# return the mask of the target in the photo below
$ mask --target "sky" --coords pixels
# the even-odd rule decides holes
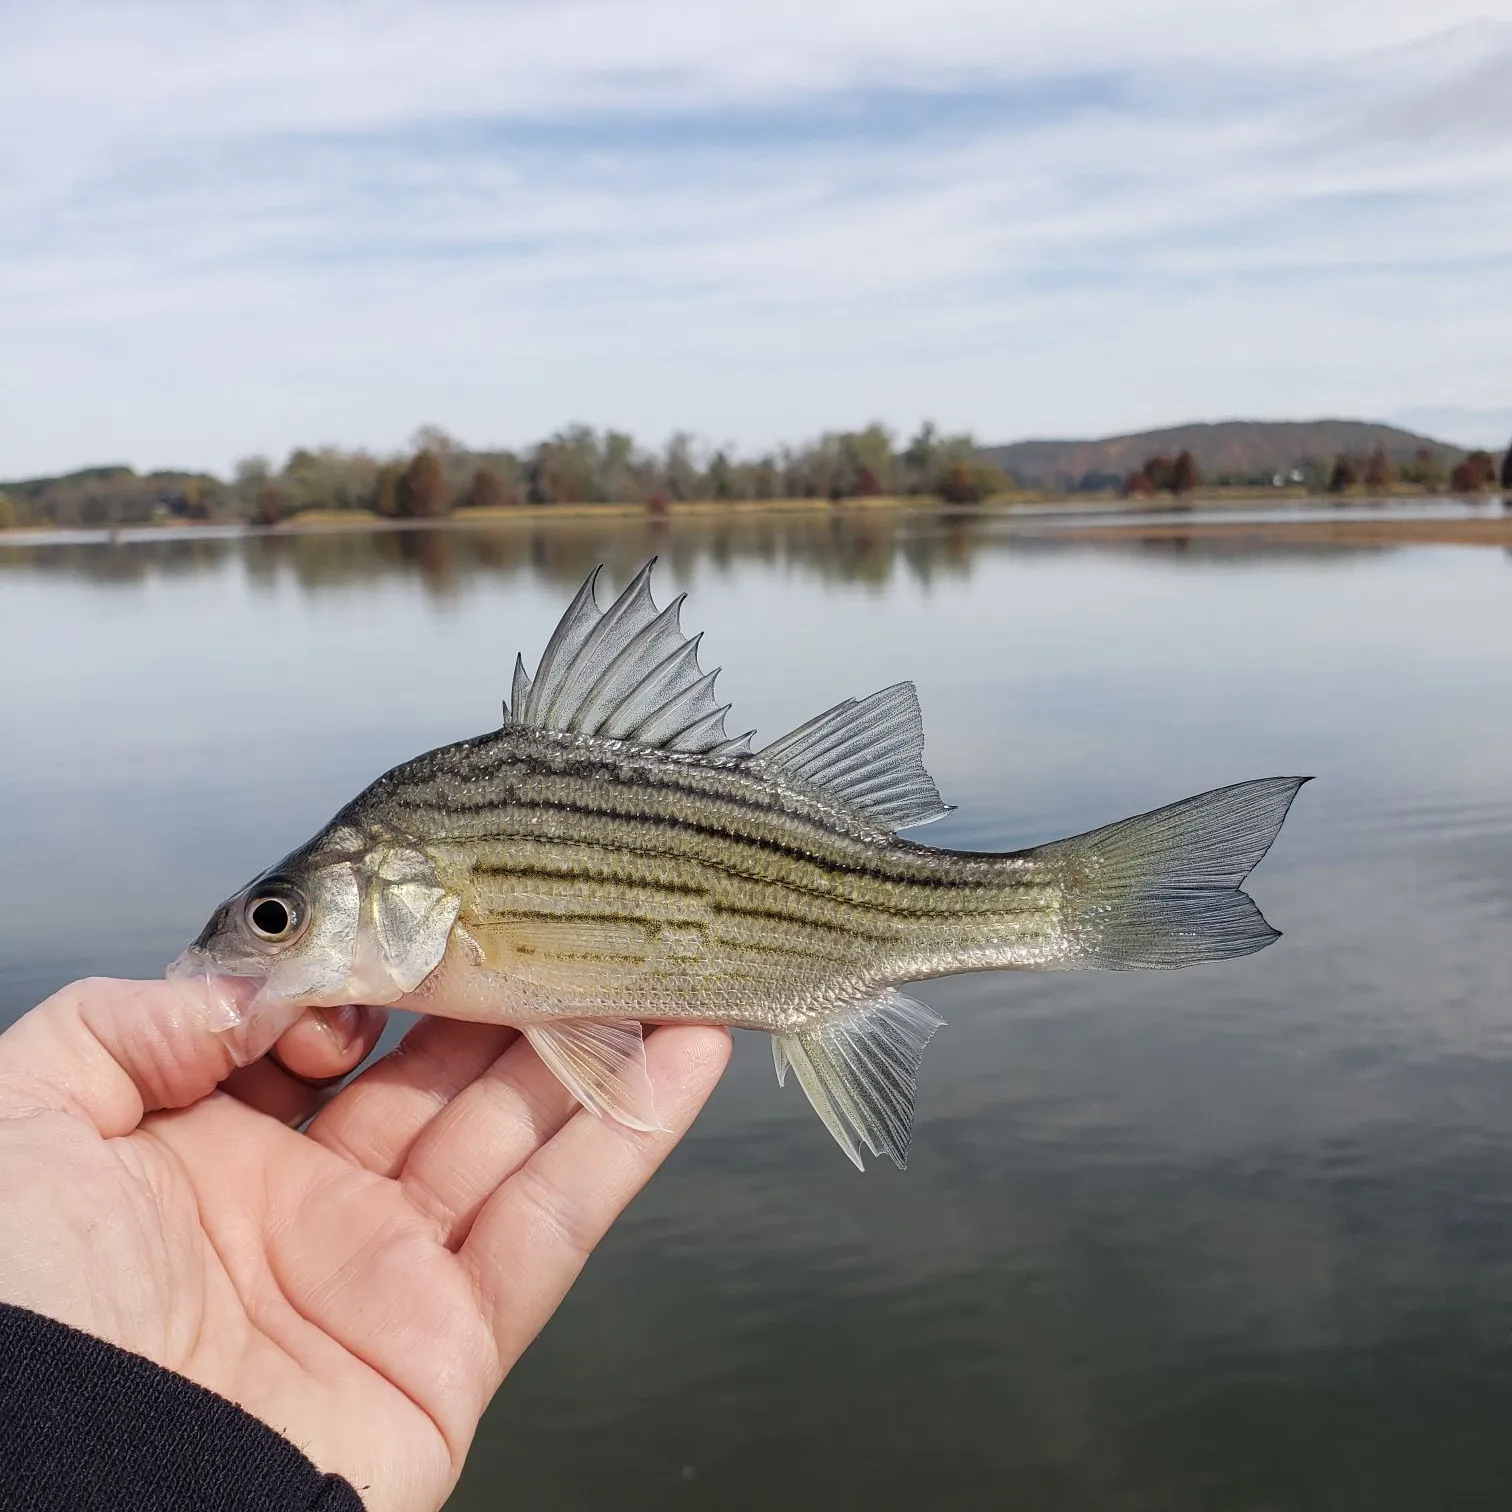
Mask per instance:
[[[986,441],[1114,433],[1197,419],[1344,416],[1406,420],[1463,443],[1506,444],[1512,409],[1512,5],[1418,0],[843,0],[388,0],[382,3],[0,1],[0,479],[114,461],[228,471],[236,458],[321,443],[394,452],[424,423],[478,446],[521,446],[574,421],[626,429],[653,444],[679,429],[744,452],[878,419],[906,435],[926,417]]]

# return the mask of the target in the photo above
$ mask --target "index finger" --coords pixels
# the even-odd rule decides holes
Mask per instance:
[[[501,1370],[507,1371],[555,1311],[597,1243],[690,1127],[721,1077],[731,1054],[730,1036],[727,1030],[705,1026],[660,1027],[646,1037],[647,1068],[666,1130],[638,1131],[581,1110],[497,1190],[480,1211],[458,1257],[469,1269],[498,1350]]]

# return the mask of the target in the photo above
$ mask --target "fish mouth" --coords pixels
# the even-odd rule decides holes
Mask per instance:
[[[263,985],[263,978],[242,976],[228,972],[198,947],[190,946],[174,959],[165,970],[165,979],[172,981],[201,981],[204,985],[205,1001],[210,1020],[216,1028],[228,1030],[240,1027],[246,1020],[251,1002]]]

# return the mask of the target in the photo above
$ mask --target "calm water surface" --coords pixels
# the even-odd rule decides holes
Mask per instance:
[[[793,1086],[779,1094],[765,1044],[747,1035],[705,1118],[600,1252],[486,1419],[453,1509],[1009,1508],[1033,1512],[1248,1512],[1506,1508],[1512,1486],[1512,556],[1473,549],[1226,554],[1207,542],[1096,546],[1024,540],[1001,523],[893,517],[748,519],[717,527],[571,523],[509,530],[0,548],[6,866],[0,872],[0,1023],[79,973],[157,974],[231,888],[308,834],[386,765],[495,724],[516,648],[533,660],[571,590],[600,558],[617,586],[650,549],[663,552],[660,595],[685,587],[736,717],[770,738],[836,700],[911,675],[925,705],[928,764],[959,811],[920,838],[998,850],[1067,834],[1227,781],[1282,772],[1317,773],[1251,888],[1285,938],[1256,958],[1174,974],[978,975],[920,989],[950,1022],[926,1055],[912,1168],[852,1170]]]

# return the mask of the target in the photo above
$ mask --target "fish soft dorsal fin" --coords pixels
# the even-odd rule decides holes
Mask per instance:
[[[533,681],[525,672],[523,661],[517,661],[512,691],[513,711],[505,723],[626,740],[663,749],[701,753],[735,754],[749,752],[749,734],[730,738],[723,727],[729,704],[719,704],[712,693],[716,672],[703,674],[698,663],[699,637],[686,637],[678,623],[683,596],[658,611],[651,594],[652,557],[607,610],[599,610],[593,589],[599,568],[584,583],[551,638]]]
[[[894,830],[930,823],[951,812],[922,763],[924,738],[922,716],[914,684],[904,681],[861,700],[848,699],[761,749],[756,759],[833,793]]]
[[[858,1168],[863,1168],[860,1143],[875,1155],[888,1155],[900,1169],[905,1168],[911,1136],[918,1068],[928,1041],[944,1022],[931,1008],[890,988],[877,997],[844,1010],[829,1021],[794,1035],[774,1037],[772,1048],[780,1085],[791,1066],[808,1098],[838,1144]]]

